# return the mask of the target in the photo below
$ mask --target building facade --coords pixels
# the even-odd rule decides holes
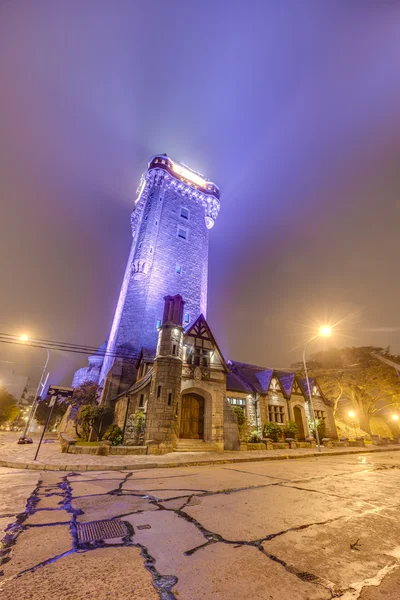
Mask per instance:
[[[101,401],[114,409],[114,420],[124,432],[124,445],[146,445],[155,452],[167,452],[177,449],[239,450],[239,431],[232,405],[243,406],[249,423],[261,432],[265,422],[272,420],[284,425],[288,419],[296,421],[302,438],[309,437],[311,416],[304,382],[292,373],[284,373],[236,362],[226,362],[206,321],[208,260],[208,235],[215,222],[220,207],[218,187],[201,175],[163,155],[157,155],[151,159],[140,186],[131,219],[133,240],[108,341],[89,360],[89,366],[77,371],[73,382],[75,386],[87,380],[97,381],[101,392]],[[314,407],[321,415],[331,436],[336,437],[332,409],[317,384],[312,382]]]

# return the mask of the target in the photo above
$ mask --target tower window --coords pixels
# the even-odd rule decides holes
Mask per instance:
[[[168,406],[171,406],[172,402],[172,394],[170,391],[168,394]]]
[[[161,319],[157,319],[156,324],[156,329],[159,329],[161,326]]]
[[[140,395],[139,404],[139,408],[143,408],[144,406],[144,394],[142,394]]]
[[[180,213],[180,217],[186,220],[189,220],[189,210],[187,208],[181,207]]]
[[[153,247],[150,247],[150,254],[153,253]]]
[[[155,220],[155,224],[157,227],[158,223],[158,220]]]
[[[177,348],[176,344],[173,344],[172,349],[172,354],[175,355],[176,355],[176,348]]]
[[[188,230],[179,226],[178,227],[177,234],[178,238],[182,239],[183,240],[187,240],[188,238]]]
[[[189,313],[186,313],[185,315],[184,322],[187,324],[189,324],[190,320],[190,316]]]
[[[139,251],[141,248],[142,250],[143,242],[142,241],[141,241],[138,246]]]
[[[176,273],[178,274],[182,274],[182,269],[181,265],[177,264],[176,267]]]
[[[160,398],[161,394],[161,386],[159,385],[157,389],[157,398]]]

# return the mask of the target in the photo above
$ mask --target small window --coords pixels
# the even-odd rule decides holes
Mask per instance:
[[[172,402],[172,394],[170,391],[168,394],[168,406],[171,406]]]
[[[285,420],[285,413],[284,408],[283,406],[275,405],[268,405],[268,409],[269,421],[270,421],[283,424]]]
[[[181,265],[178,265],[177,263],[176,268],[176,273],[180,275],[182,274],[182,269]]]
[[[160,398],[161,394],[161,386],[159,385],[157,389],[157,398]]]
[[[144,406],[144,394],[142,394],[140,395],[139,404],[139,408],[143,408]]]
[[[178,226],[177,235],[179,239],[186,240],[188,239],[188,230],[184,228]]]
[[[138,246],[139,251],[141,248],[142,250],[143,242],[142,241],[141,241]]]
[[[172,349],[172,354],[175,355],[176,355],[176,348],[177,348],[176,344],[173,344]]]
[[[160,329],[161,325],[161,319],[157,319],[156,324],[156,328],[157,330]]]
[[[325,421],[326,418],[325,415],[324,411],[318,410],[314,410],[314,412],[315,418],[320,420]]]
[[[180,213],[180,217],[186,220],[189,220],[189,210],[187,208],[181,207]]]
[[[150,247],[150,254],[153,253],[153,247]]]
[[[184,318],[184,322],[187,324],[191,323],[190,322],[190,317],[189,313],[186,313]]]
[[[155,220],[155,224],[157,227],[158,223],[158,220]]]

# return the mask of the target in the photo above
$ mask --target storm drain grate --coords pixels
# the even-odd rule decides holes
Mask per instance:
[[[77,533],[79,542],[83,543],[93,541],[97,541],[120,537],[125,537],[129,532],[125,524],[120,519],[117,518],[113,519],[101,520],[88,523],[77,523]]]

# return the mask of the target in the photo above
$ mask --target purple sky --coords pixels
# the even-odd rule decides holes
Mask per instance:
[[[334,344],[390,346],[400,353],[399,274],[400,172],[400,4],[388,1],[362,2],[307,0],[268,1],[184,0],[83,0],[0,0],[0,330],[10,333],[29,332],[32,336],[93,345],[101,344],[108,333],[131,241],[129,217],[141,173],[152,155],[165,152],[214,180],[222,190],[222,210],[210,237],[209,322],[227,358],[280,368],[297,360],[309,326],[327,319],[337,320],[353,315],[342,324]],[[52,358],[53,380],[66,383],[73,368],[86,359],[67,355]],[[1,343],[0,359],[41,364],[43,351],[29,350],[14,352]]]

